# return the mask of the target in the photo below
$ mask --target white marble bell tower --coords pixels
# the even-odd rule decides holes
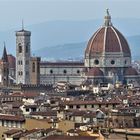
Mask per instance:
[[[16,32],[16,84],[30,84],[30,72],[29,74],[30,66],[30,40],[31,32],[29,31],[24,30],[23,23],[22,26],[22,30]]]

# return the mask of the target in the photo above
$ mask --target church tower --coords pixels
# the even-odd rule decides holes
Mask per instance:
[[[26,30],[25,31],[23,26],[22,29],[22,30],[16,32],[16,83],[19,84],[30,84],[30,40],[31,32]]]
[[[7,53],[6,48],[4,43],[4,48],[2,57],[1,62],[1,85],[4,86],[8,86],[9,82],[9,76],[8,78],[9,74],[9,66]]]
[[[31,84],[35,85],[40,84],[40,62],[41,58],[39,57],[31,57],[30,66],[31,66],[30,69],[30,80]]]

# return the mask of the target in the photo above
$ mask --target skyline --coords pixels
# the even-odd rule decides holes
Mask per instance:
[[[113,18],[140,18],[139,12],[140,10],[139,9],[140,1],[136,0],[122,0],[124,1],[118,0],[113,1],[109,0],[70,0],[65,1],[63,0],[40,0],[42,1],[36,0],[28,0],[30,1],[24,0],[19,1],[15,0],[9,0],[3,1],[5,0],[0,0],[0,12],[1,22],[0,31],[4,31],[15,28],[16,29],[20,28],[21,26],[22,18],[24,21],[25,28],[26,27],[30,25],[36,24],[48,21],[63,20],[85,20],[100,19],[104,16],[106,8],[109,8],[110,11],[113,16]]]
[[[104,21],[104,16],[108,7],[112,20],[113,26],[117,28],[126,38],[130,37],[130,43],[133,52],[134,52],[138,52],[134,50],[139,50],[138,43],[139,45],[139,41],[138,37],[140,33],[140,29],[136,27],[138,27],[140,23],[139,7],[140,3],[138,0],[122,0],[124,1],[118,0],[113,1],[109,0],[70,0],[65,1],[63,0],[40,0],[42,1],[34,0],[23,0],[19,1],[15,0],[0,0],[0,13],[1,19],[0,34],[1,38],[0,39],[1,53],[3,48],[3,42],[6,41],[6,47],[8,52],[15,55],[15,31],[22,30],[22,20],[24,20],[24,29],[31,31],[32,35],[31,36],[31,49],[36,52],[32,53],[38,55],[39,50],[46,47],[46,52],[50,51],[49,49],[54,47],[58,48],[57,45],[61,47],[65,46],[65,44],[69,44],[87,42],[91,36],[99,27],[103,25]],[[80,47],[83,48],[87,46],[85,45]],[[133,54],[137,56],[136,53]]]

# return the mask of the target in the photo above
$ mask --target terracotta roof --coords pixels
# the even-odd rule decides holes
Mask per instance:
[[[103,76],[103,72],[97,67],[92,67],[94,68],[90,68],[88,71],[87,73],[86,71],[86,76]]]
[[[70,110],[70,112],[66,113],[72,116],[82,116],[88,118],[92,117],[92,118],[96,117],[96,112],[94,111],[95,112],[91,111],[85,110],[87,111],[83,110]]]
[[[23,107],[27,109],[28,108],[37,108],[39,106],[35,104],[33,105],[26,105]]]
[[[51,65],[55,66],[53,65],[59,66],[63,65],[70,66],[84,66],[84,63],[79,61],[80,62],[76,61],[71,61],[73,62],[69,61],[64,61],[60,62],[62,61],[58,62],[51,62],[43,61],[39,64],[42,65]]]
[[[5,132],[4,133],[4,134],[11,135],[15,134],[16,133],[22,132],[22,130],[14,129],[10,129],[12,130],[9,130]]]
[[[31,112],[30,115],[34,115],[45,116],[57,116],[57,112],[52,110],[51,111],[39,112]]]
[[[24,132],[13,136],[13,138],[19,138],[24,137],[33,133],[40,132],[41,131],[45,131],[45,129],[34,129],[30,130],[27,130]]]
[[[0,115],[0,120],[4,120],[15,121],[25,121],[25,118],[23,116],[19,116],[9,115]]]
[[[39,93],[32,92],[29,92],[21,94],[23,97],[34,98],[40,95],[39,94]]]
[[[8,56],[9,68],[14,68],[15,70],[16,64],[16,59],[13,55],[9,54],[8,54],[7,58]]]
[[[77,100],[79,101],[75,100],[73,101],[68,101],[63,104],[70,105],[86,105],[99,104],[103,105],[106,104],[119,104],[122,102],[118,100],[101,101],[95,101],[97,100],[91,101],[86,101],[88,100],[83,101]]]
[[[126,55],[129,56],[131,56],[131,52],[130,51],[129,46],[125,38],[115,27],[111,26],[102,26],[104,27],[99,28],[94,34],[89,41],[86,49],[85,54],[88,54],[92,56],[95,54],[101,54],[107,52],[121,52]]]
[[[51,136],[47,137],[41,140],[94,140],[98,138],[96,136],[96,138],[91,136]]]
[[[124,73],[125,76],[128,76],[135,75],[133,76],[138,75],[138,73],[135,68],[130,67],[126,69]]]

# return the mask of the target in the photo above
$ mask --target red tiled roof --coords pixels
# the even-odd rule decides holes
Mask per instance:
[[[8,57],[9,67],[10,68],[14,68],[15,70],[16,64],[16,59],[13,55],[9,54],[7,57]]]
[[[57,112],[55,111],[50,110],[52,111],[39,112],[31,112],[30,115],[34,115],[45,116],[56,116],[57,114]]]
[[[45,129],[34,129],[30,130],[27,130],[24,132],[16,135],[15,134],[13,138],[19,138],[24,137],[33,133],[40,131],[45,131]]]
[[[98,138],[96,136],[96,138],[91,136],[51,136],[47,137],[41,140],[94,140]]]
[[[138,75],[138,73],[135,68],[130,67],[126,69],[124,73],[125,77],[126,76],[134,75],[134,76]]]
[[[11,135],[15,134],[16,133],[22,132],[22,130],[14,129],[10,129],[12,130],[9,130],[5,132],[4,133],[4,134]]]
[[[15,121],[25,121],[25,118],[23,116],[19,116],[7,115],[0,115],[0,120],[4,120]]]
[[[51,65],[55,66],[53,65],[59,66],[63,65],[68,66],[81,66],[79,67],[83,66],[84,68],[84,63],[79,61],[80,62],[74,61],[70,62],[72,61],[64,61],[60,62],[62,61],[58,62],[51,62],[43,61],[39,64],[42,65]]]
[[[122,102],[118,100],[101,101],[95,101],[97,100],[93,101],[82,101],[78,100],[80,101],[75,100],[73,101],[68,101],[63,104],[70,105],[86,105],[99,104],[103,104],[101,105],[108,104],[119,104]]]
[[[85,53],[91,55],[95,55],[93,54],[101,53],[99,54],[106,52],[121,52],[127,55],[131,56],[131,54],[129,46],[125,38],[124,37],[115,27],[111,26],[106,26],[108,27],[102,27],[96,31],[94,35],[91,38],[88,43]]]
[[[90,68],[88,72],[86,72],[86,76],[103,76],[103,72],[97,67],[92,67],[94,68]]]

